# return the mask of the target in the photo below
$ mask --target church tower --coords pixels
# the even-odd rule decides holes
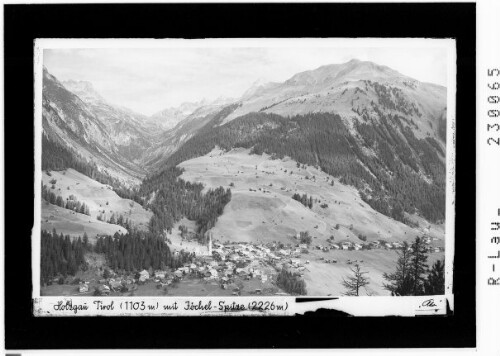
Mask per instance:
[[[208,246],[208,255],[211,256],[212,254],[212,232],[208,232],[209,239]]]

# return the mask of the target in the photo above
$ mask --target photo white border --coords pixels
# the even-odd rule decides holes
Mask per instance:
[[[450,309],[454,309],[452,289],[453,281],[455,206],[455,183],[456,151],[455,133],[456,107],[456,44],[454,39],[408,38],[275,38],[263,39],[259,38],[247,39],[241,39],[36,39],[35,44],[34,70],[35,74],[35,111],[35,204],[32,237],[33,294],[35,315],[168,315],[164,313],[136,313],[88,312],[91,314],[66,312],[59,313],[53,309],[54,303],[63,300],[72,300],[72,304],[86,303],[91,304],[92,300],[104,298],[96,297],[40,297],[40,242],[41,220],[41,158],[43,63],[43,49],[82,48],[243,48],[288,47],[319,48],[323,47],[336,48],[445,48],[447,53],[447,114],[446,185],[445,259],[445,296],[435,296],[435,300],[438,304],[435,311],[428,314],[445,314],[448,300]],[[297,304],[294,297],[272,297],[252,297],[251,300],[276,301],[287,299],[295,304],[290,313],[271,313],[275,315],[289,315],[315,310],[321,307],[344,311],[357,316],[380,316],[387,315],[414,316],[416,311],[423,301],[428,300],[432,296],[414,297],[388,297],[382,296],[360,297],[348,297],[342,296],[335,300]],[[118,303],[124,300],[180,299],[207,300],[215,298],[207,297],[106,297],[106,303],[114,299]],[[240,301],[247,297],[228,298],[218,296],[217,300]],[[240,312],[221,314],[224,315],[242,315]],[[185,313],[181,315],[201,315],[198,313]],[[264,315],[259,312],[251,312],[252,315]]]

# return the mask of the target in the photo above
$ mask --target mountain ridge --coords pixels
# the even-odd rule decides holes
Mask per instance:
[[[87,103],[74,94],[44,68],[43,75],[42,126],[45,137],[67,149],[73,155],[81,160],[94,163],[102,171],[114,175],[126,185],[134,185],[139,183],[139,178],[144,175],[144,171],[136,164],[122,154],[110,132],[109,126],[96,116],[95,110]]]
[[[434,208],[421,204],[416,209],[434,222],[443,217],[443,202],[446,113],[446,88],[436,85],[423,83],[408,77],[388,67],[365,61],[353,60],[345,63],[324,65],[312,70],[298,73],[281,83],[262,83],[257,81],[240,99],[223,101],[219,106],[203,101],[184,104],[177,108],[166,109],[185,116],[174,126],[147,137],[150,141],[138,149],[137,155],[123,153],[117,144],[117,135],[110,122],[120,119],[138,129],[139,124],[132,120],[110,115],[107,107],[85,82],[78,85],[89,94],[82,94],[86,99],[85,107],[93,123],[104,131],[111,132],[109,150],[114,149],[143,172],[159,172],[166,167],[172,167],[187,159],[206,154],[216,146],[226,149],[237,147],[252,148],[254,153],[264,153],[281,156],[287,155],[303,164],[315,165],[359,189],[365,201],[380,212],[400,220],[406,219],[404,213],[412,214],[415,209],[408,194],[401,193],[401,182],[410,178],[415,189],[433,201]],[[317,144],[332,145],[318,128],[321,127],[338,140],[333,146],[334,150],[323,148]],[[287,142],[293,142],[304,151],[298,153]],[[281,141],[285,150],[277,145]],[[113,107],[113,113],[120,111]],[[412,199],[419,199],[414,193]]]

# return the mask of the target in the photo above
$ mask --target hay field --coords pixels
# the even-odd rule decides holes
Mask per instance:
[[[113,234],[117,232],[125,233],[126,229],[120,226],[106,223],[114,213],[116,219],[122,215],[140,229],[146,230],[152,213],[145,210],[142,206],[131,200],[119,197],[110,186],[102,184],[72,169],[60,171],[43,172],[42,177],[43,184],[47,186],[49,190],[62,197],[64,201],[72,194],[79,201],[89,206],[90,216],[73,212],[42,201],[42,229],[51,230],[55,227],[58,232],[72,236],[79,236],[86,232],[90,237],[94,237],[98,234]],[[97,216],[102,216],[106,221],[98,221]]]

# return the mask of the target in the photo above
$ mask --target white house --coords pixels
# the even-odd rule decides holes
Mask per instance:
[[[160,279],[161,279],[165,278],[166,272],[164,271],[155,271],[155,277],[156,277]]]
[[[89,291],[89,287],[88,283],[81,283],[79,287],[79,291],[80,293],[84,293]]]
[[[146,270],[144,270],[140,272],[140,274],[139,281],[144,282],[150,278],[149,272]]]
[[[300,264],[300,260],[298,259],[291,259],[290,261],[293,266],[298,266]]]

